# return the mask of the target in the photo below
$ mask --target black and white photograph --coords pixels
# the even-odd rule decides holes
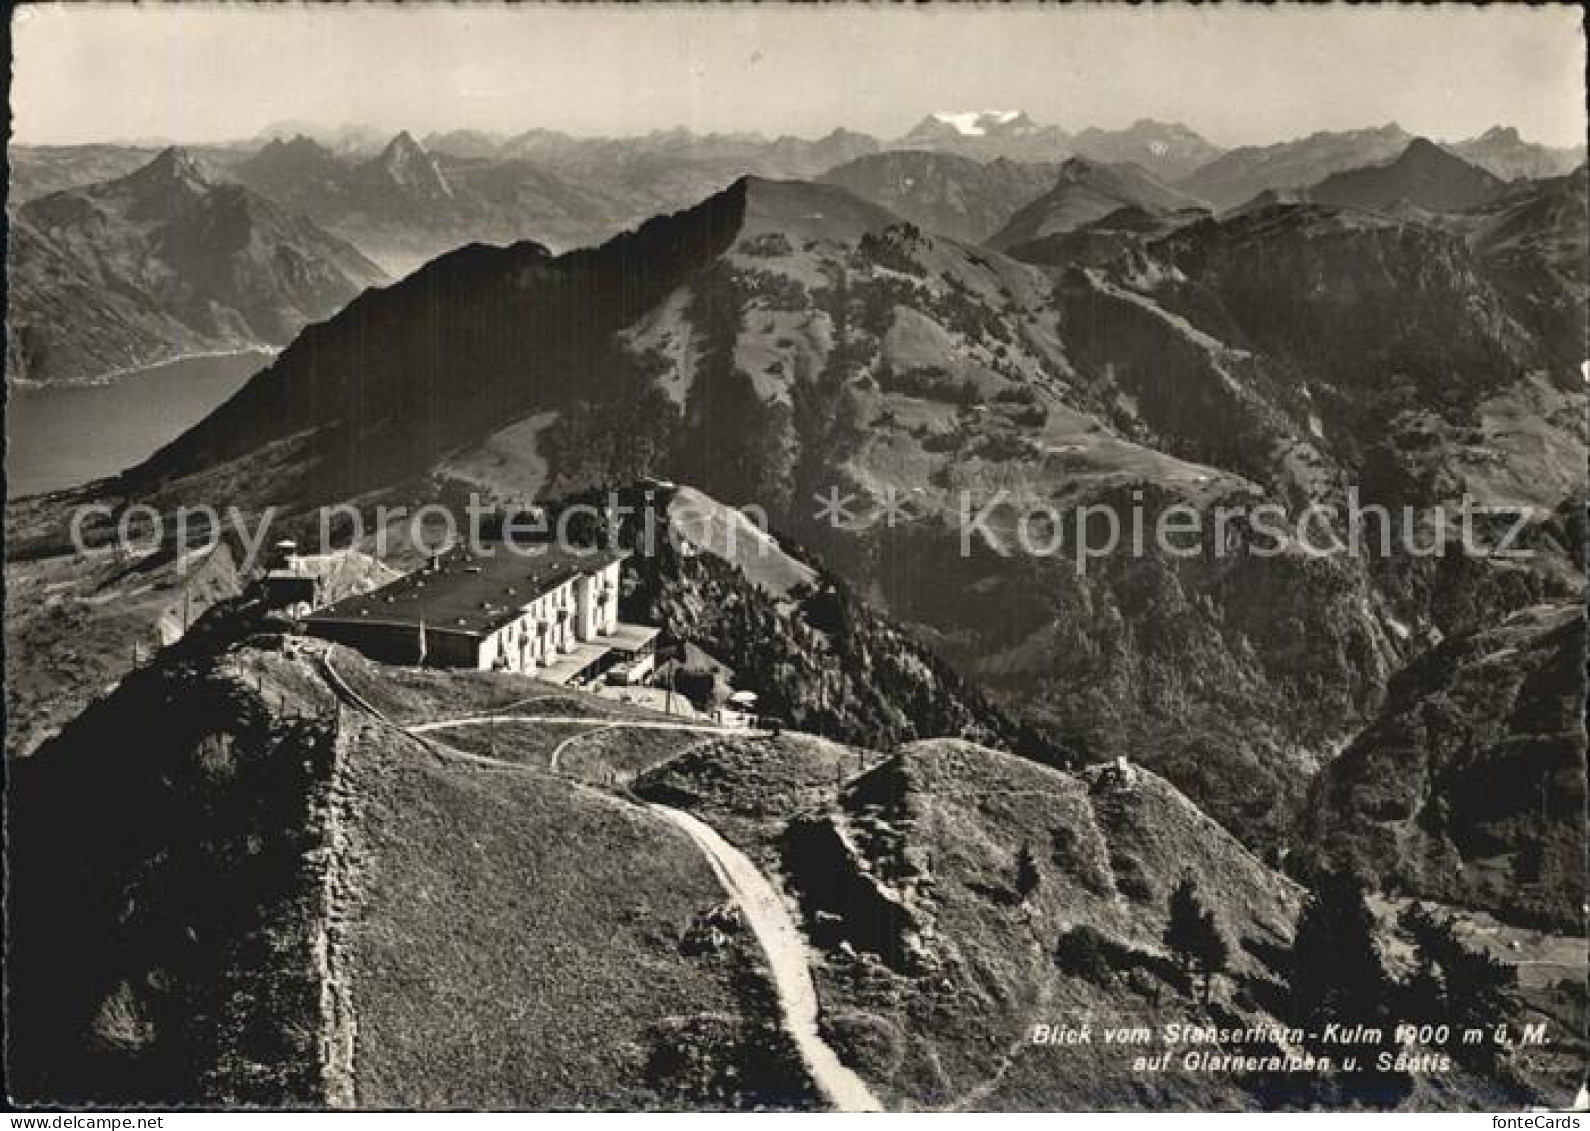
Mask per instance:
[[[5,225],[4,1070],[7,1128],[126,1131],[395,1111],[444,1126],[503,1112],[719,1113],[1463,1114],[1469,1127],[1578,1129],[1589,1116],[1586,670],[1590,258],[1584,13],[1573,4],[232,3],[21,3],[11,11]]]

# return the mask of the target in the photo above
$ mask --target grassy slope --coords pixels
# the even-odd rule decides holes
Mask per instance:
[[[911,744],[891,759],[808,740],[775,743],[697,746],[638,781],[639,792],[697,811],[769,869],[782,871],[791,898],[803,904],[809,929],[824,942],[817,975],[831,1041],[895,1103],[911,1106],[1037,1107],[1230,1102],[1230,1094],[1197,1079],[1162,1078],[1140,1092],[1116,1053],[1096,1048],[1057,1050],[1024,1045],[1033,1022],[1085,1017],[1145,1020],[1161,1001],[1168,1019],[1198,1012],[1155,974],[1167,887],[1185,868],[1196,874],[1223,922],[1242,937],[1273,946],[1286,938],[1297,897],[1294,887],[1266,869],[1163,781],[1143,773],[1130,793],[1115,797],[1098,784],[963,742],[940,740]],[[898,945],[881,955],[834,933],[832,892],[847,884],[845,869],[803,862],[790,847],[789,821],[834,814],[857,847],[851,869],[880,879],[899,897]],[[1128,958],[1104,985],[1059,975],[1049,956],[1058,932],[1081,923],[1095,925],[1123,950],[1141,952],[1135,973]],[[1270,978],[1258,959],[1243,953],[1236,961],[1237,976],[1216,994],[1233,1009],[1252,1013],[1251,994],[1264,992]],[[1015,854],[1024,841],[1035,847],[1044,876],[1037,896],[1024,908],[1008,892]],[[1129,897],[1116,887],[1126,869],[1145,878]],[[1060,837],[1071,845],[1059,865],[1052,855]]]
[[[1024,1109],[1258,1106],[1278,1099],[1221,1076],[1130,1072],[1132,1049],[1029,1044],[1033,1023],[1091,1020],[1097,1026],[1205,1019],[1228,1024],[1272,1018],[1281,988],[1274,968],[1297,909],[1298,889],[1265,867],[1162,779],[1138,769],[1124,785],[1103,767],[1072,775],[957,740],[919,741],[886,756],[799,735],[729,737],[615,728],[612,723],[658,716],[500,675],[392,670],[339,652],[337,669],[368,698],[410,721],[506,709],[591,717],[556,776],[536,769],[551,740],[528,724],[497,725],[497,756],[531,768],[484,767],[343,710],[333,811],[313,799],[326,783],[324,742],[291,745],[310,760],[274,757],[275,745],[330,717],[331,704],[313,660],[243,648],[169,687],[185,705],[183,738],[152,759],[89,775],[103,789],[84,796],[77,759],[112,758],[136,717],[167,702],[164,668],[144,673],[25,768],[69,788],[106,831],[83,861],[90,899],[49,870],[19,889],[38,922],[79,922],[81,944],[53,955],[42,934],[29,952],[37,994],[14,998],[80,1021],[35,1032],[60,1073],[73,1065],[153,1096],[263,1096],[286,1079],[311,1103],[323,1088],[317,1039],[326,1021],[313,939],[323,923],[332,932],[331,976],[345,983],[357,1022],[351,1099],[364,1106],[810,1107],[815,1101],[778,1030],[759,953],[689,841],[623,799],[580,782],[622,785],[696,813],[749,853],[804,914],[829,1042],[893,1105]],[[1166,961],[1160,941],[1169,887],[1190,872],[1234,942],[1232,972],[1216,981],[1213,1007],[1198,1006]],[[1056,939],[1082,925],[1096,931],[1102,965],[1079,973],[1053,961]],[[894,910],[879,918],[831,918],[860,882]],[[176,782],[187,821],[170,820],[149,840],[159,781]],[[1031,845],[1042,881],[1025,903],[1012,893],[1015,853]],[[843,850],[824,860],[802,847],[792,829],[838,828]],[[1472,1081],[1457,1077],[1411,1102],[1473,1106]],[[257,920],[202,912],[209,892],[242,892]],[[130,920],[113,918],[147,880],[170,893]],[[205,945],[195,950],[158,929],[166,922],[194,924]],[[1537,1008],[1578,1016],[1560,990],[1542,985]],[[479,751],[487,727],[430,734]],[[332,843],[330,906],[315,893]],[[227,751],[249,772],[220,778]]]
[[[392,721],[401,725],[497,713],[558,716],[607,715],[618,709],[618,705],[584,693],[534,681],[513,673],[417,669],[370,663],[349,649],[337,648],[333,653],[336,670],[349,686]]]
[[[19,1039],[8,1064],[14,1094],[28,1098],[319,1104],[338,1097],[365,1106],[677,1107],[812,1106],[816,1101],[781,1031],[759,949],[732,913],[708,863],[684,835],[627,801],[533,770],[487,768],[447,755],[334,703],[313,656],[242,646],[215,658],[162,656],[12,772],[10,909],[27,931],[10,936],[9,1020]],[[337,668],[374,699],[424,719],[523,699],[525,680],[380,668],[341,653]],[[351,1090],[326,1058],[335,1000],[352,1006]],[[513,760],[515,736],[544,758],[546,737],[523,725],[511,729],[500,752]],[[54,820],[69,809],[96,830],[62,845]],[[588,697],[553,695],[554,713],[599,713]],[[126,737],[144,735],[133,758]]]
[[[699,737],[688,733],[599,732],[612,719],[655,717],[585,694],[492,673],[448,673],[382,667],[339,649],[336,669],[359,693],[392,717],[408,722],[492,713],[591,716],[590,725],[505,723],[432,732],[423,743],[383,727],[364,726],[351,754],[353,787],[362,804],[355,840],[359,874],[349,945],[359,1026],[355,1092],[360,1105],[570,1108],[811,1106],[815,1101],[777,1026],[761,955],[748,931],[728,928],[718,946],[699,947],[709,918],[721,923],[726,898],[705,859],[685,836],[623,799],[541,771],[552,747],[583,731],[610,742],[613,751],[658,749],[660,757]],[[522,770],[475,765],[439,749],[440,745],[528,767]],[[599,757],[583,757],[578,772],[607,777]]]
[[[694,811],[751,854],[805,912],[828,1039],[892,1106],[1001,1110],[1262,1108],[1322,1102],[1290,1082],[1180,1070],[1135,1072],[1134,1058],[1166,1051],[1161,1043],[1123,1048],[1102,1043],[1102,1028],[1186,1022],[1234,1026],[1275,1021],[1285,1002],[1283,962],[1302,892],[1259,861],[1167,782],[1137,767],[1124,786],[1111,767],[1070,775],[954,739],[912,743],[888,758],[789,735],[778,741],[696,744],[637,780],[636,791]],[[1169,892],[1182,874],[1191,874],[1232,944],[1231,969],[1215,981],[1212,1004],[1201,1004],[1173,968],[1161,942]],[[1418,1081],[1399,1101],[1410,1110],[1482,1108],[1502,1101],[1494,1085],[1461,1072]],[[1533,987],[1524,1004],[1571,1028],[1578,1014],[1571,986],[1552,984]],[[1062,966],[1054,957],[1057,940],[1081,928],[1094,932],[1095,967]],[[1093,1024],[1090,1044],[1032,1045],[1033,1024]],[[1015,855],[1024,842],[1034,850],[1042,878],[1025,903],[1013,891]],[[1563,1055],[1548,1048],[1526,1070],[1548,1096],[1560,1090]],[[811,831],[842,829],[846,846],[839,854],[814,852]],[[1504,962],[1537,955],[1495,945]],[[1268,1045],[1248,1043],[1224,1051],[1264,1053]],[[885,895],[882,900],[856,894],[860,886]],[[1388,919],[1382,945],[1393,945]]]
[[[754,944],[738,936],[722,949],[693,956],[681,953],[691,923],[725,901],[708,865],[687,839],[628,805],[552,778],[435,761],[413,741],[372,733],[356,747],[358,787],[367,807],[359,832],[365,876],[351,938],[359,1032],[356,1068],[358,1103],[371,1106],[588,1107],[721,1106],[719,1069],[701,1076],[668,1069],[669,1046],[687,1033],[726,1063],[740,1046],[777,1042],[759,1019],[767,1002]],[[777,1062],[766,1066],[758,1101],[780,1105],[802,1099],[800,1075]]]

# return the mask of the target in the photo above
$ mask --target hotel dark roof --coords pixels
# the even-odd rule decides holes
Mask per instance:
[[[319,610],[307,619],[312,623],[357,623],[411,627],[423,622],[427,630],[483,637],[519,617],[523,606],[584,573],[592,573],[626,557],[627,553],[600,548],[556,548],[544,545],[511,547],[505,544],[489,544],[481,549],[493,551],[472,556],[467,547],[457,547],[440,557],[436,567],[420,568],[377,590],[343,599]]]

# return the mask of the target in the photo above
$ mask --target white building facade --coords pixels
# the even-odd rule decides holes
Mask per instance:
[[[479,643],[475,665],[482,670],[505,670],[532,674],[538,669],[552,666],[562,656],[570,655],[580,643],[596,643],[618,629],[618,591],[621,562],[613,561],[592,572],[578,574],[522,605],[519,616],[486,635]]]

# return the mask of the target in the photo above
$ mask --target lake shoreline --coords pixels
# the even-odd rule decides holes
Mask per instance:
[[[234,349],[188,352],[134,366],[109,371],[96,377],[79,380],[49,381],[36,381],[23,378],[7,378],[7,389],[34,392],[56,390],[105,388],[181,362],[218,359],[255,355],[273,360],[281,352],[280,348],[263,345],[252,347],[242,347]]]
[[[173,359],[101,383],[12,387],[7,406],[8,447],[6,453],[7,500],[72,488],[116,475],[140,463],[215,410],[270,364],[272,355],[251,351],[214,351],[202,356]]]

